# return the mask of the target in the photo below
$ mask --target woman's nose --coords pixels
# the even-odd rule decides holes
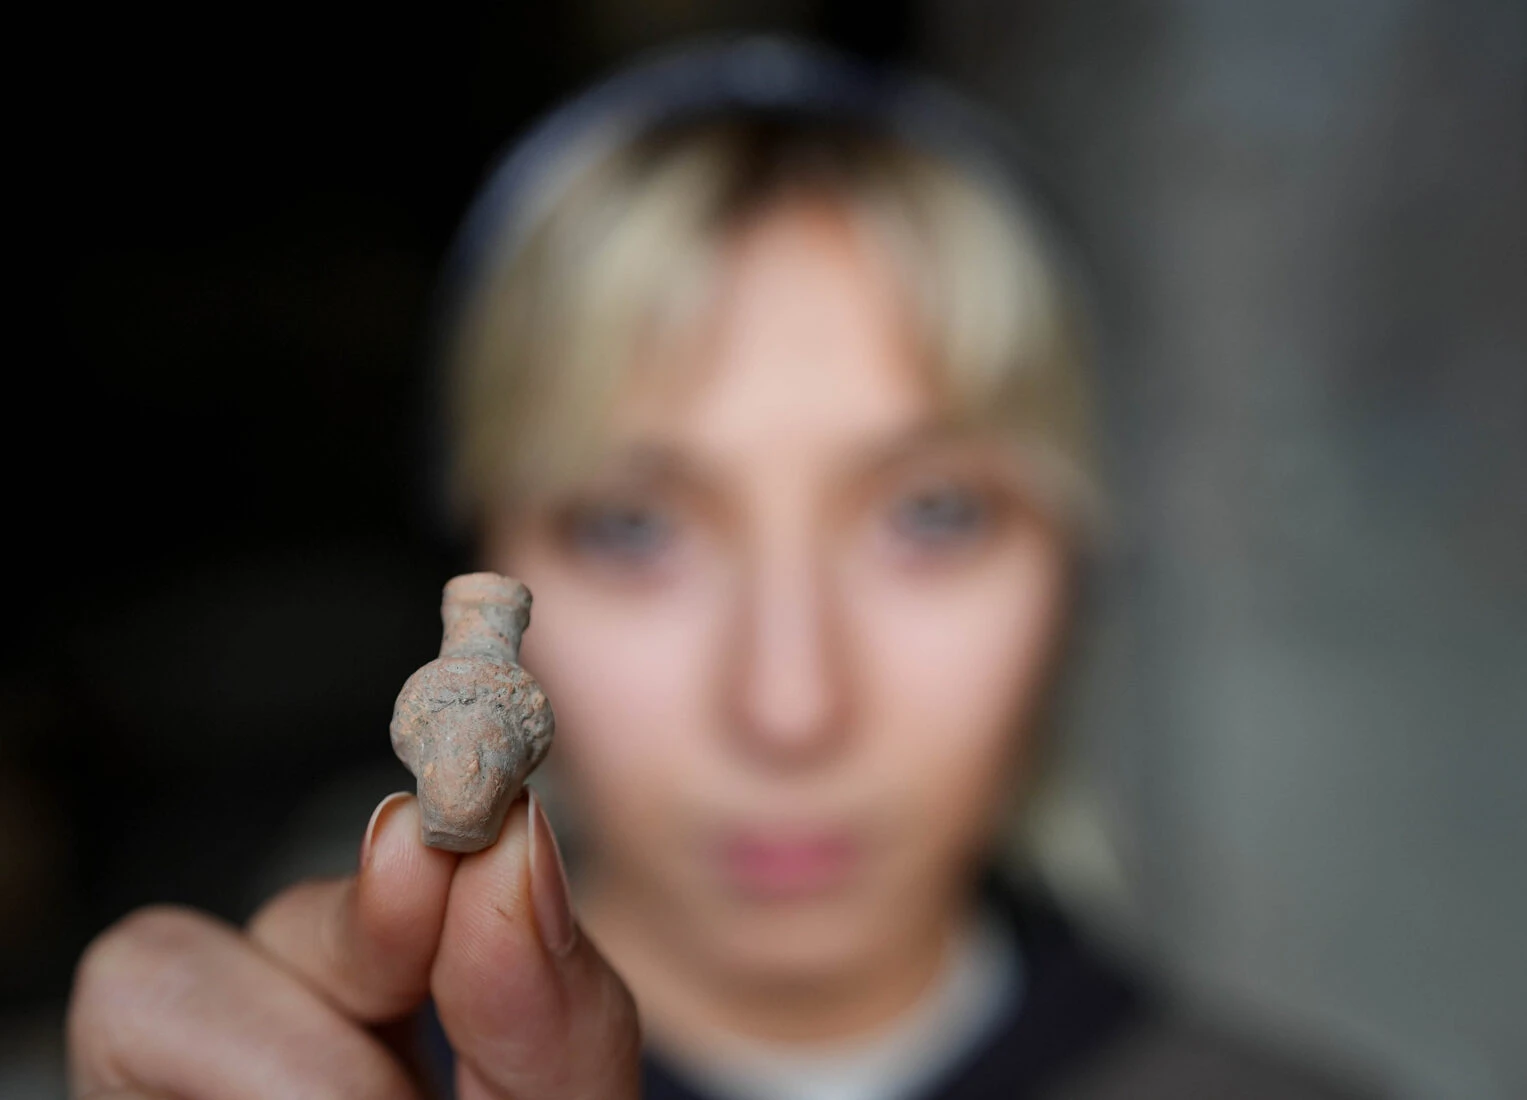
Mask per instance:
[[[761,761],[776,767],[799,767],[819,762],[834,753],[845,740],[847,689],[838,618],[824,570],[801,555],[790,559],[756,563],[745,580],[735,637],[735,673],[731,687],[731,730],[741,746]]]

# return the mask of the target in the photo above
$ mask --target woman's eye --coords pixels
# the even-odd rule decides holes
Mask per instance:
[[[634,562],[640,562],[657,557],[673,539],[673,524],[656,509],[640,505],[601,505],[579,508],[568,518],[567,531],[573,545],[582,552]]]
[[[896,534],[922,545],[941,545],[974,537],[985,531],[990,519],[990,505],[980,493],[959,486],[939,486],[906,495],[897,501],[892,511],[891,522]]]

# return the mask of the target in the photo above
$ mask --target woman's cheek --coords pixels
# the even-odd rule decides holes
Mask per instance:
[[[1064,559],[1058,545],[1036,538],[1014,541],[963,569],[915,574],[888,568],[858,570],[855,614],[877,712],[873,718],[906,802],[917,806],[927,820],[942,821],[939,843],[958,847],[981,840],[1009,790],[1025,750],[1025,728],[1045,683],[1058,637],[1064,592]]]
[[[698,725],[692,708],[705,696],[700,660],[707,651],[708,613],[697,584],[677,585],[661,594],[620,597],[579,577],[574,570],[525,567],[523,573],[535,596],[535,620],[526,635],[522,659],[547,690],[558,720],[553,756],[581,810],[603,836],[618,835],[642,822],[647,829],[683,775],[674,762],[684,758],[683,742]]]

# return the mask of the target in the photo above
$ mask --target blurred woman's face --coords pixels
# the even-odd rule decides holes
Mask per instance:
[[[523,660],[546,687],[558,715],[553,761],[574,802],[599,896],[619,898],[622,924],[727,982],[824,981],[873,971],[922,946],[969,903],[970,885],[1022,761],[1022,724],[1040,689],[1062,617],[1066,554],[1054,532],[1029,509],[1005,448],[946,431],[893,270],[831,203],[796,201],[760,217],[732,242],[712,319],[691,344],[695,370],[640,373],[616,414],[608,460],[599,474],[564,496],[530,501],[490,523],[490,563],[525,580],[536,600]]]

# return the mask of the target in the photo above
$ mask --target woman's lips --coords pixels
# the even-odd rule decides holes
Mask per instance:
[[[843,885],[861,859],[860,847],[847,832],[828,830],[790,833],[756,830],[733,833],[720,845],[720,860],[724,877],[738,891],[751,897],[766,899],[800,898],[827,892]]]

